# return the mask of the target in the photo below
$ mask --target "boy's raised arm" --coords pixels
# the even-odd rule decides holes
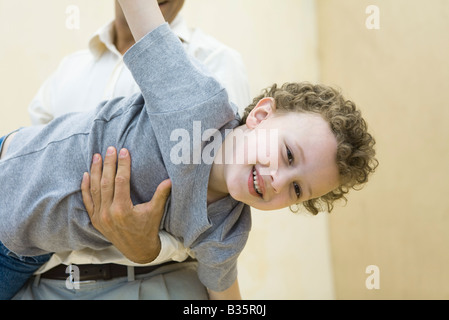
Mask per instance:
[[[155,29],[162,24],[166,22],[160,10],[157,0],[118,0],[121,6],[127,20],[128,24],[136,42],[143,38],[146,34]]]

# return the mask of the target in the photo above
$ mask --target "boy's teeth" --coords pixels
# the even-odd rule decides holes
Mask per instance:
[[[258,182],[257,173],[255,169],[253,171],[253,179],[255,190],[260,194],[262,194],[260,190],[259,189]]]

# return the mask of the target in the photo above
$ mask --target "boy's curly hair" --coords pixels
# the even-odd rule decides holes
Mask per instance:
[[[374,172],[378,165],[374,150],[375,140],[367,131],[367,125],[360,112],[352,101],[345,99],[340,92],[333,88],[325,85],[304,82],[300,83],[286,83],[279,88],[276,84],[264,90],[261,95],[253,99],[253,103],[246,108],[241,123],[245,123],[248,115],[260,100],[266,97],[274,98],[277,111],[309,112],[321,115],[328,123],[337,140],[337,154],[336,159],[340,177],[340,187],[316,199],[310,199],[301,204],[314,215],[326,208],[329,213],[333,210],[333,202],[340,199],[346,200],[345,196],[351,188],[358,190],[367,182],[370,174]]]

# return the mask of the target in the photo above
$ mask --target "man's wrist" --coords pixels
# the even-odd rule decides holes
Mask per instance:
[[[146,243],[144,248],[137,253],[135,252],[134,251],[132,255],[126,255],[127,258],[133,262],[137,264],[148,264],[154,262],[159,256],[161,252],[162,246],[161,241],[159,236],[158,235],[157,240]],[[157,252],[157,254],[154,253]]]

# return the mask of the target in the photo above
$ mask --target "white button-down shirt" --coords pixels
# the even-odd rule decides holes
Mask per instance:
[[[88,49],[74,53],[63,59],[58,69],[42,86],[29,107],[30,118],[33,124],[44,124],[56,117],[71,112],[88,111],[95,107],[102,101],[121,96],[129,96],[140,91],[130,72],[124,64],[122,55],[118,52],[114,44],[114,30],[112,22],[99,30],[90,40]],[[201,29],[189,29],[180,15],[170,25],[173,31],[182,41],[187,52],[202,62],[227,90],[231,100],[239,106],[240,114],[250,102],[250,91],[245,68],[242,59],[238,53],[200,30]],[[76,251],[57,253],[43,266],[36,273],[42,273],[59,264],[115,263],[132,266],[137,265],[124,257],[115,247],[111,246],[103,250],[95,251],[88,248]],[[149,264],[159,264],[169,260],[182,261],[188,257],[189,251],[178,241],[162,230],[159,234],[161,241],[162,249],[157,259]]]

